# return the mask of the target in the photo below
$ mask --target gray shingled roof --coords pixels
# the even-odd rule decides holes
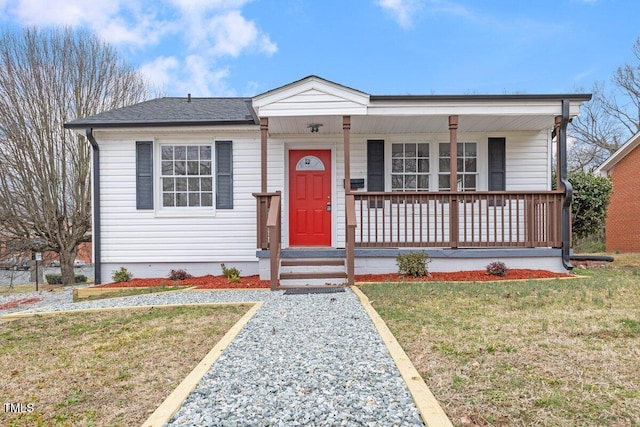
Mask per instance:
[[[85,118],[77,119],[64,124],[68,128],[105,127],[126,127],[171,125],[176,126],[230,124],[257,124],[258,122],[251,106],[251,98],[202,98],[164,97],[109,111]]]

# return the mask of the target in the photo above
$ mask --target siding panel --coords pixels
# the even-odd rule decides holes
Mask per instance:
[[[255,261],[255,200],[251,194],[260,190],[259,174],[254,173],[260,168],[259,134],[235,133],[216,134],[204,132],[195,132],[186,136],[178,134],[164,134],[156,139],[153,135],[137,135],[124,139],[121,134],[102,134],[98,140],[101,150],[102,256],[105,263],[180,262]],[[135,140],[156,140],[156,146],[163,142],[198,142],[233,141],[233,210],[213,210],[205,216],[165,217],[157,205],[155,210],[142,211],[136,210],[136,196],[135,185],[136,179]],[[154,181],[156,199],[158,196],[158,179],[156,174]],[[277,167],[272,160],[270,167]]]

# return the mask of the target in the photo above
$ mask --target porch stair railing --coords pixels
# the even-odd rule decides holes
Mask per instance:
[[[340,285],[345,283],[347,276],[347,269],[344,257],[325,257],[312,250],[287,250],[284,258],[281,242],[281,192],[271,193],[254,193],[257,203],[257,218],[258,222],[257,235],[257,247],[269,251],[270,281],[272,290],[300,286],[317,286]]]
[[[271,289],[274,290],[279,287],[279,271],[281,247],[281,192],[278,191],[273,193],[254,193],[253,195],[257,201],[257,246],[262,249],[269,250],[270,268],[270,279]]]

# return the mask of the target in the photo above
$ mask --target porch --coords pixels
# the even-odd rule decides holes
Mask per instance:
[[[507,253],[510,259],[526,259],[539,253],[554,258],[558,268],[570,269],[569,254],[571,184],[567,181],[566,127],[570,119],[579,113],[580,104],[589,99],[590,95],[373,96],[311,75],[302,80],[255,97],[252,102],[260,119],[261,143],[261,185],[259,194],[255,192],[258,258],[268,262],[272,288],[278,288],[282,257],[299,256],[304,252],[297,247],[312,244],[327,246],[333,255],[344,251],[344,277],[347,284],[353,284],[357,265],[361,267],[370,259],[373,264],[404,250],[427,250],[431,258],[492,260]],[[298,234],[314,229],[317,223],[324,232],[325,240],[299,239]],[[556,172],[556,191],[552,191],[551,172],[554,153]],[[305,205],[298,204],[302,194],[317,194],[317,203],[305,198]],[[273,170],[276,165],[285,172]]]
[[[313,260],[305,265],[344,266],[344,276],[340,275],[341,268],[330,270],[331,275],[318,277],[343,277],[346,284],[353,285],[357,266],[371,272],[377,269],[381,272],[394,268],[395,258],[399,253],[414,250],[425,250],[442,271],[459,269],[461,260],[467,260],[467,268],[482,269],[488,262],[501,258],[509,258],[511,268],[530,267],[531,258],[539,258],[538,268],[545,268],[546,258],[560,258],[562,243],[561,220],[564,191],[533,192],[446,192],[347,192],[346,197],[346,248],[282,248],[281,193],[255,193],[257,204],[257,254],[263,269],[268,268],[273,289],[279,288],[281,267],[289,260]],[[313,279],[315,275],[311,272],[298,277]],[[336,259],[343,260],[345,264],[329,262]],[[458,260],[453,264],[444,261]]]

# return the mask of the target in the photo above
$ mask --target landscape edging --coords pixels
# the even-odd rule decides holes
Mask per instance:
[[[427,427],[453,427],[453,425],[433,394],[428,387],[413,364],[408,357],[384,321],[370,303],[368,298],[361,290],[354,286],[350,288],[358,297],[363,307],[371,319],[395,363],[399,370],[402,377],[410,392],[424,422]]]

